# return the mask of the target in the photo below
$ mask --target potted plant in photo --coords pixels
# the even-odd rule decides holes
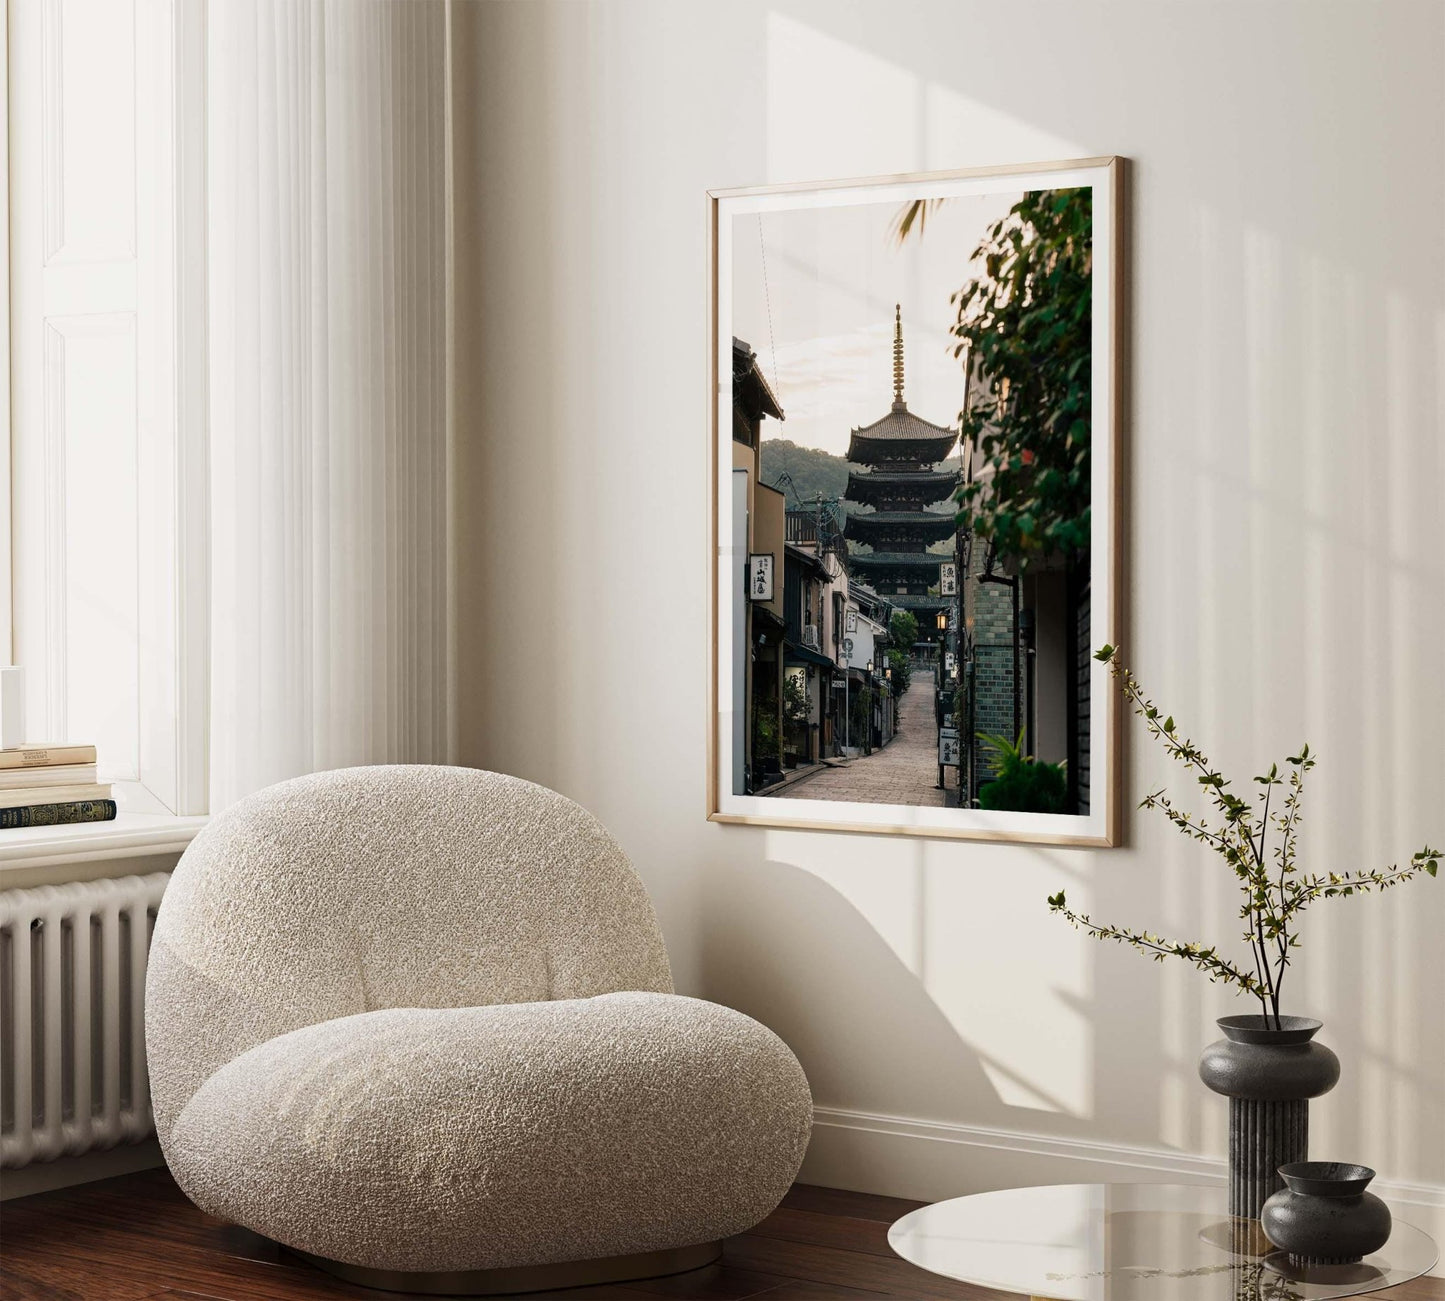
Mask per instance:
[[[1044,762],[1024,753],[1022,731],[1012,742],[1007,736],[980,733],[978,738],[992,755],[994,776],[979,788],[979,807],[986,809],[1061,814],[1068,809],[1068,790],[1065,764]]]
[[[871,686],[864,686],[852,695],[851,706],[851,728],[864,754],[869,755],[873,753],[871,718],[874,696]]]
[[[1094,657],[1108,665],[1134,712],[1143,718],[1148,731],[1195,779],[1217,812],[1208,819],[1185,811],[1162,789],[1146,796],[1139,807],[1160,811],[1184,834],[1216,852],[1239,882],[1246,961],[1233,961],[1213,945],[1165,938],[1150,932],[1100,923],[1070,908],[1062,891],[1047,900],[1051,909],[1094,938],[1126,944],[1160,962],[1171,956],[1190,962],[1210,978],[1258,1000],[1260,1013],[1219,1018],[1225,1038],[1205,1049],[1198,1068],[1206,1086],[1230,1098],[1230,1213],[1257,1220],[1263,1202],[1283,1186],[1277,1168],[1307,1158],[1308,1099],[1326,1092],[1338,1080],[1339,1064],[1334,1052],[1312,1041],[1322,1022],[1282,1013],[1282,992],[1299,939],[1302,913],[1317,900],[1387,890],[1422,874],[1436,877],[1441,851],[1425,846],[1404,865],[1343,874],[1303,872],[1296,857],[1305,776],[1316,764],[1307,744],[1286,760],[1287,775],[1276,763],[1255,779],[1255,799],[1241,799],[1200,750],[1145,695],[1112,646],[1104,646]]]
[[[779,779],[782,773],[781,762],[782,747],[777,711],[777,700],[773,699],[758,702],[754,709],[753,748],[755,769],[759,776],[759,785],[767,785]]]
[[[807,748],[808,724],[811,712],[811,706],[806,686],[801,677],[790,673],[784,677],[783,702],[785,729],[784,766],[789,769],[795,769]]]

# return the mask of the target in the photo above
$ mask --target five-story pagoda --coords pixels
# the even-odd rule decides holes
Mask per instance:
[[[934,512],[926,508],[949,498],[958,486],[960,471],[934,469],[951,453],[958,431],[931,423],[909,412],[905,403],[901,306],[895,308],[894,369],[894,398],[890,412],[875,423],[852,430],[847,459],[851,464],[846,494],[848,501],[874,507],[871,513],[849,513],[844,536],[872,547],[871,554],[850,554],[849,570],[896,606],[914,612],[924,636],[931,640],[937,613],[946,609],[951,601],[939,595],[940,563],[949,557],[928,553],[927,546],[955,535],[954,511]]]

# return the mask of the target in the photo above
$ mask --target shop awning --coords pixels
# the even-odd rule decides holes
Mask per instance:
[[[837,667],[833,661],[817,652],[788,640],[785,644],[785,667],[810,666],[831,670]]]

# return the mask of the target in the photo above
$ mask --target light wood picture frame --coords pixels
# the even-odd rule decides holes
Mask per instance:
[[[1121,610],[1124,312],[1124,159],[1098,158],[829,182],[709,191],[711,602],[707,817],[717,822],[800,829],[1083,846],[1119,843],[1121,704],[1094,649],[1118,642]]]

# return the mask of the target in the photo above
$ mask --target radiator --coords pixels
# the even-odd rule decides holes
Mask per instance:
[[[141,1140],[154,1131],[144,1055],[143,1005],[146,961],[156,910],[171,874],[157,874],[0,892],[0,1167],[12,1167]]]

